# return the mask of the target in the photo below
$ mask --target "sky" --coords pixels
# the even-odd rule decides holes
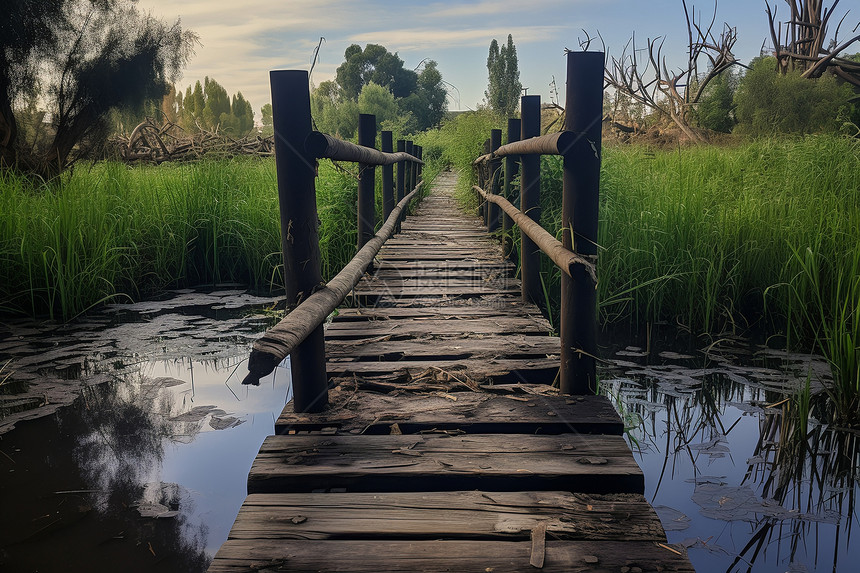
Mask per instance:
[[[486,66],[489,44],[494,37],[501,45],[511,33],[517,50],[521,82],[530,94],[541,94],[541,101],[550,101],[553,76],[558,88],[560,104],[564,101],[565,49],[578,50],[586,35],[603,37],[608,53],[618,55],[635,32],[637,46],[644,46],[647,38],[665,36],[664,52],[670,69],[685,64],[687,31],[681,0],[462,0],[456,1],[408,0],[138,0],[139,9],[171,22],[180,17],[182,26],[199,34],[200,44],[177,86],[182,89],[207,76],[216,80],[231,94],[240,91],[249,100],[259,122],[261,106],[271,101],[268,72],[277,69],[310,69],[313,53],[321,37],[325,38],[311,80],[315,85],[334,78],[336,68],[343,62],[345,49],[352,44],[380,44],[399,55],[407,69],[417,68],[426,57],[436,61],[449,90],[449,110],[474,109],[483,102],[488,79]],[[733,53],[744,63],[758,55],[769,34],[764,0],[721,0],[717,7],[715,31],[719,32],[724,21],[738,30],[738,40]],[[705,21],[714,14],[714,0],[702,0],[692,5]],[[788,19],[788,5],[777,0],[779,19]],[[600,39],[591,43],[591,50],[602,50]]]

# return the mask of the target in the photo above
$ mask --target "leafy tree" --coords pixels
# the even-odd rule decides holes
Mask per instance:
[[[352,45],[345,51],[345,62],[338,67],[335,81],[322,82],[312,93],[312,110],[317,129],[349,139],[356,135],[358,110],[364,113],[375,113],[380,127],[402,134],[413,133],[437,125],[442,119],[447,109],[447,94],[436,61],[425,60],[421,73],[403,68],[403,61],[380,45],[368,44],[363,51],[359,45]],[[384,115],[366,110],[374,106],[383,110]],[[391,113],[390,102],[395,103],[395,113]]]
[[[261,118],[262,128],[261,137],[271,137],[274,133],[273,120],[272,103],[268,103],[261,107]]]
[[[111,111],[119,109],[139,109],[148,101],[159,101],[191,55],[197,36],[182,29],[178,21],[169,24],[138,12],[132,0],[55,0],[51,1],[6,0],[5,15],[0,21],[0,165],[34,171],[48,177],[55,175],[93,148],[103,143]],[[26,108],[25,99],[37,96],[46,105],[51,119],[50,133],[38,147],[19,138],[17,112]]]
[[[350,99],[357,100],[362,88],[371,82],[389,89],[393,94],[395,98],[405,97],[414,92],[417,86],[418,76],[416,72],[404,69],[403,62],[396,53],[392,54],[385,47],[375,44],[367,44],[363,51],[356,43],[345,49],[345,62],[338,67],[336,73],[336,80],[343,92],[344,96]]]
[[[180,124],[186,131],[195,132],[201,129],[212,130],[219,129],[234,136],[245,136],[253,129],[253,111],[250,105],[240,92],[230,97],[225,88],[212,78],[206,77],[202,85],[198,80],[193,89],[189,85],[180,105],[182,110]]]
[[[411,126],[414,131],[423,131],[439,124],[447,111],[447,94],[435,61],[427,59],[424,68],[418,77],[417,88],[415,92],[400,100],[400,106],[403,112],[411,115]]]
[[[493,39],[490,45],[487,66],[489,74],[489,83],[485,96],[490,108],[504,117],[513,115],[518,106],[522,89],[522,85],[519,79],[518,60],[515,46],[509,33],[506,45],[499,48],[497,40]]]
[[[694,109],[694,116],[699,126],[717,132],[730,133],[736,124],[735,113],[734,95],[737,88],[738,80],[733,70],[729,69],[714,77],[706,87],[697,105]]]
[[[805,134],[819,132],[838,132],[842,126],[842,118],[851,113],[853,91],[849,84],[841,84],[831,75],[825,75],[819,78],[805,78],[799,70],[789,71],[784,74],[777,73],[775,57],[762,57],[753,61],[751,67],[742,80],[735,97],[738,132],[754,136],[763,136],[778,133]]]

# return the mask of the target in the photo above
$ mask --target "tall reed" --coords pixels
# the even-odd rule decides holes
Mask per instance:
[[[139,298],[172,287],[238,282],[260,289],[278,289],[282,283],[280,232],[275,169],[273,160],[237,159],[233,160],[129,168],[118,163],[102,163],[78,170],[47,186],[4,172],[0,179],[0,312],[50,316],[68,319],[97,303],[119,297]],[[323,163],[317,185],[321,224],[323,272],[326,278],[339,271],[355,251],[355,181]]]

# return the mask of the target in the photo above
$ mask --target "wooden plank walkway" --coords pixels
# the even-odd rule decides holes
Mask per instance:
[[[342,309],[326,330],[327,373],[335,385],[329,392],[329,408],[321,414],[296,414],[289,403],[276,423],[276,435],[266,438],[250,472],[247,498],[230,533],[210,567],[211,572],[288,571],[579,571],[694,571],[682,548],[668,546],[660,521],[642,495],[645,480],[622,436],[623,424],[607,399],[597,396],[560,396],[550,385],[557,376],[559,340],[534,305],[522,303],[514,266],[505,260],[498,241],[488,236],[477,218],[461,213],[451,196],[457,176],[444,172],[436,181],[433,192],[380,253],[375,269],[354,290],[361,307]]]

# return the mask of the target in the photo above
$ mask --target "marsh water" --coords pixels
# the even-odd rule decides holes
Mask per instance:
[[[235,289],[210,292],[177,291],[164,301],[116,306],[68,326],[14,322],[0,326],[0,364],[16,374],[6,382],[26,386],[28,398],[41,404],[0,419],[0,455],[0,571],[203,571],[225,538],[245,496],[247,474],[257,450],[291,395],[288,364],[254,388],[241,386],[250,341],[273,320],[267,309],[277,301]],[[697,571],[853,571],[860,557],[854,501],[858,492],[857,432],[821,424],[826,412],[814,399],[807,416],[798,417],[795,393],[809,381],[814,395],[829,378],[827,363],[814,356],[784,352],[735,337],[694,338],[667,328],[658,337],[616,332],[604,335],[603,387],[625,419],[629,443],[645,474],[646,494],[665,526],[671,547],[686,547]]]

